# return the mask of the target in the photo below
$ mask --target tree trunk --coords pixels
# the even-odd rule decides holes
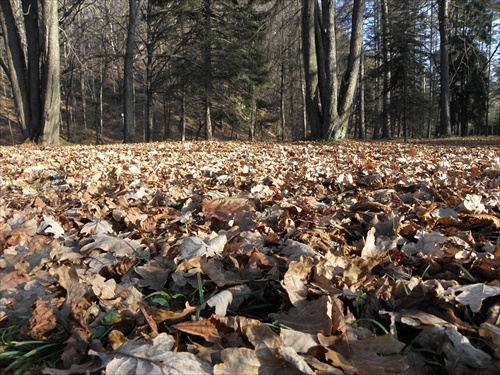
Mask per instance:
[[[8,74],[11,84],[23,138],[35,141],[39,141],[43,144],[59,144],[60,120],[60,102],[61,98],[60,87],[60,66],[58,16],[57,0],[42,0],[39,9],[36,1],[22,0],[23,10],[30,10],[24,13],[24,24],[26,39],[23,41],[15,19],[10,1],[4,0],[0,2],[0,17],[7,55]],[[25,43],[27,55],[23,52]]]
[[[41,84],[42,106],[42,122],[40,138],[42,144],[47,145],[59,144],[60,124],[60,106],[61,102],[60,89],[60,61],[58,5],[57,0],[43,0],[42,5],[43,44],[42,53],[42,75]]]
[[[211,0],[204,0],[205,22],[205,43],[204,58],[205,80],[205,114],[206,136],[206,141],[212,141],[213,135],[211,112],[212,79],[212,52],[211,29]]]
[[[41,121],[41,99],[40,70],[40,38],[39,27],[37,18],[39,12],[37,0],[22,0],[24,22],[26,34],[27,56],[28,69],[27,73],[29,86],[28,90],[30,109],[30,122],[29,127],[31,130],[30,138],[34,139],[42,126]]]
[[[124,111],[124,143],[131,143],[136,141],[135,120],[135,101],[134,86],[133,82],[134,78],[134,55],[135,35],[135,31],[138,11],[142,4],[142,0],[129,0],[129,9],[127,35],[126,52],[124,62]]]
[[[338,73],[335,27],[335,3],[332,1],[322,1],[322,33],[321,37],[324,47],[324,56],[318,53],[318,58],[325,62],[324,73],[320,72],[320,82],[324,76],[325,84],[325,88],[320,84],[320,93],[323,111],[323,125],[322,129],[323,135],[323,139],[330,139],[332,136],[336,138],[336,124],[338,117],[338,90],[337,71]],[[321,49],[317,52],[323,52]],[[321,68],[321,64],[317,63]]]
[[[438,13],[439,23],[440,45],[440,81],[441,85],[440,100],[440,130],[439,132],[441,136],[448,136],[451,134],[450,111],[450,98],[449,75],[449,65],[448,42],[448,6],[449,0],[438,0]]]
[[[359,84],[359,121],[358,134],[358,138],[364,140],[366,139],[365,110],[365,90],[364,73],[365,69],[364,62],[364,52],[362,52],[361,57],[360,65]]]
[[[321,124],[319,107],[318,88],[318,68],[315,37],[315,13],[316,1],[307,0],[303,0],[302,13],[302,34],[303,48],[304,64],[305,86],[305,97],[307,117],[311,131],[312,138],[317,139],[321,137]]]
[[[250,89],[250,124],[249,137],[250,141],[253,141],[255,136],[256,122],[257,113],[256,102],[255,88],[255,84],[252,83]]]
[[[353,6],[350,46],[346,69],[343,75],[340,87],[337,82],[338,70],[335,36],[335,7],[333,2],[321,2],[321,11],[317,1],[304,1],[302,17],[303,21],[303,35],[302,33],[306,87],[306,106],[313,137],[325,139],[341,139],[346,138],[351,108],[355,97],[359,73],[362,48],[364,0],[355,0]]]
[[[15,20],[10,1],[2,0],[0,3],[0,19],[5,43],[8,68],[6,72],[11,84],[14,100],[16,107],[22,134],[25,139],[32,139],[35,129],[31,123],[31,116],[28,80],[25,74],[27,68],[24,57],[24,53],[22,48],[21,39]]]
[[[389,26],[388,7],[387,0],[381,0],[381,18],[382,40],[383,64],[383,71],[384,75],[383,82],[383,109],[382,134],[382,138],[390,138],[391,119],[390,114],[390,102],[391,98],[390,85],[391,76],[390,63],[391,55],[390,57],[389,36]]]
[[[186,90],[184,86],[182,90],[181,109],[181,141],[186,141]]]
[[[285,26],[284,12],[283,10],[284,4],[283,0],[281,2],[281,19],[280,42],[280,58],[281,62],[280,67],[280,119],[281,125],[279,133],[281,140],[284,141],[285,139],[286,120],[286,116],[285,109],[286,111],[285,100],[285,72],[286,68],[285,49],[285,38],[284,34]]]
[[[146,64],[146,105],[145,109],[146,111],[145,115],[146,119],[146,142],[153,142],[154,118],[154,104],[155,98],[154,94],[153,73],[153,61],[154,45],[152,39],[153,30],[152,29],[152,17],[148,16],[146,19],[147,25],[147,34],[146,49],[147,53]],[[147,12],[150,16],[152,11],[151,3],[147,2]]]

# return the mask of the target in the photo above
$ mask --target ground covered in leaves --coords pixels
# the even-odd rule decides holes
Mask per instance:
[[[0,148],[0,366],[6,373],[83,374],[350,374],[497,373],[500,363],[500,147],[493,145],[402,144],[394,143],[284,144],[228,142],[172,143],[46,148],[30,145]]]

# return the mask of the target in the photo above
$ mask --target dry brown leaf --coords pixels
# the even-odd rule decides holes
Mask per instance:
[[[253,202],[247,198],[231,197],[227,197],[225,198],[215,199],[203,205],[203,211],[209,213],[213,213],[221,217],[225,220],[231,215],[237,212],[245,211],[244,212],[254,211],[255,209]]]
[[[317,339],[315,335],[298,331],[283,329],[280,332],[280,336],[283,342],[283,346],[293,348],[296,352],[300,354],[304,354],[308,352],[313,346],[319,345],[319,341]]]
[[[355,204],[351,207],[352,210],[356,212],[356,211],[367,212],[391,212],[391,208],[388,206],[378,202],[363,201]]]
[[[301,256],[298,261],[292,261],[289,265],[289,267],[283,278],[282,284],[288,295],[291,303],[295,306],[298,307],[304,303],[308,294],[307,284],[310,273],[314,263],[313,259],[311,257]]]
[[[65,348],[61,356],[65,368],[70,368],[74,364],[79,364],[87,352],[87,348],[91,337],[91,333],[88,327],[83,327],[76,322],[70,322],[70,336],[65,343]]]
[[[221,338],[216,327],[211,319],[207,320],[203,320],[190,322],[184,322],[173,325],[172,327],[180,331],[185,333],[202,337],[208,342],[216,342],[222,339]]]
[[[190,353],[177,353],[170,351],[174,344],[175,340],[170,336],[165,333],[161,333],[150,341],[135,340],[125,343],[109,353],[95,352],[91,351],[90,354],[98,355],[103,361],[107,374],[125,374],[129,375],[138,374],[173,373],[212,374],[212,366],[208,363],[199,359],[194,355]]]
[[[159,324],[165,322],[171,323],[180,321],[184,319],[188,316],[196,312],[196,307],[191,306],[187,302],[184,310],[180,312],[175,312],[167,310],[159,309],[152,309],[151,315],[156,323]]]
[[[171,272],[166,266],[161,264],[158,260],[154,259],[142,266],[135,267],[134,271],[142,277],[139,282],[140,287],[149,287],[156,291],[160,291],[164,286],[167,280],[168,276]]]
[[[332,318],[333,296],[323,296],[316,300],[314,300],[300,308],[292,307],[286,314],[282,313],[273,313],[268,315],[272,320],[276,320],[282,324],[306,333],[316,333],[320,332],[326,335],[331,334],[333,325]]]
[[[474,347],[466,337],[459,333],[453,325],[449,327],[438,327],[426,330],[419,335],[415,341],[416,345],[434,350],[444,357],[445,362],[448,373],[461,374],[466,374],[476,372],[481,369],[487,368],[491,359],[489,355],[483,351]]]
[[[124,334],[120,331],[116,330],[112,330],[108,335],[108,339],[110,343],[112,349],[115,350],[119,347],[129,342],[130,340],[126,338]]]
[[[212,316],[213,320],[218,322],[231,329],[243,335],[249,327],[259,325],[262,323],[259,320],[247,318],[242,316],[223,316],[225,317],[217,316]]]
[[[36,340],[40,340],[47,339],[49,335],[53,332],[57,325],[57,318],[55,312],[55,307],[47,301],[40,300],[35,302],[33,314],[30,320],[28,335]]]
[[[421,329],[431,327],[452,327],[455,325],[447,321],[432,314],[427,313],[422,311],[409,309],[403,309],[397,312],[393,312],[381,311],[382,314],[387,314],[394,318],[398,322],[400,322],[413,327]]]

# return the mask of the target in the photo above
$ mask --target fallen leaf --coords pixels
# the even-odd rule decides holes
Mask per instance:
[[[421,347],[429,348],[439,353],[444,359],[448,373],[459,374],[468,374],[486,368],[491,358],[488,354],[481,350],[474,347],[466,337],[459,333],[455,326],[448,327],[438,327],[425,330],[415,339],[415,344]]]
[[[32,317],[30,318],[28,335],[36,340],[40,340],[47,339],[49,335],[53,332],[57,325],[57,318],[55,312],[56,308],[47,301],[40,300],[35,302],[33,313]]]
[[[205,303],[211,307],[215,307],[215,314],[219,316],[225,316],[229,305],[239,303],[241,302],[249,296],[251,292],[250,288],[246,285],[242,284],[227,289],[216,294],[208,299]]]
[[[170,351],[172,349],[175,342],[174,338],[165,333],[160,333],[159,335],[148,341],[137,339],[124,344],[116,349],[108,353],[90,351],[90,354],[99,356],[102,360],[107,374],[118,374],[123,375],[176,373],[181,374],[212,374],[212,366],[208,363],[201,360],[191,353],[178,353]]]
[[[289,267],[283,278],[282,284],[288,295],[293,306],[298,306],[307,299],[308,291],[306,284],[310,273],[314,263],[313,259],[310,257],[301,256],[298,261],[292,261],[289,265]]]
[[[293,307],[286,313],[273,313],[268,315],[272,320],[276,320],[282,324],[306,333],[316,333],[320,332],[326,335],[331,334],[333,325],[332,320],[332,307],[333,303],[332,296],[323,296],[299,308]]]
[[[113,233],[113,229],[110,223],[105,220],[103,220],[97,219],[92,221],[85,224],[81,230],[82,235],[83,234],[89,235],[104,234],[108,234]]]
[[[173,325],[172,327],[180,331],[185,333],[202,337],[208,342],[216,342],[222,339],[221,338],[213,321],[209,319],[210,320],[203,320],[191,322],[184,322]]]
[[[53,234],[55,238],[59,238],[63,236],[65,232],[60,223],[58,222],[53,218],[47,215],[43,215],[43,220],[39,225],[36,233]]]
[[[469,306],[472,312],[476,313],[480,311],[484,299],[500,295],[500,286],[492,286],[481,283],[476,284],[461,286],[456,286],[448,288],[445,295],[449,295],[453,293],[460,292],[462,293],[455,295],[455,300],[461,304],[465,306]]]

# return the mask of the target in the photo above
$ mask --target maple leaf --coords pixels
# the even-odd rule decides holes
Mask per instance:
[[[175,342],[174,338],[165,333],[161,333],[150,341],[145,341],[138,339],[127,342],[111,352],[105,353],[101,352],[89,351],[89,354],[99,356],[103,362],[103,366],[108,374],[132,375],[139,374],[212,374],[212,366],[208,363],[198,358],[194,355],[190,353],[177,353],[171,351]]]
[[[457,286],[448,288],[445,295],[449,295],[453,293],[462,292],[455,296],[455,300],[461,304],[465,306],[469,306],[472,312],[477,313],[480,311],[484,299],[500,295],[500,286],[492,286],[482,283],[476,283],[476,284],[461,286]]]
[[[228,308],[231,304],[236,305],[244,301],[248,297],[251,292],[250,288],[246,285],[242,284],[227,289],[216,294],[208,299],[205,303],[211,307],[215,307],[215,311],[216,315],[221,316],[225,316]]]
[[[43,215],[43,221],[41,221],[38,227],[37,232],[38,233],[49,233],[54,235],[54,238],[58,238],[63,236],[65,232],[60,223],[58,222],[53,218],[47,215]]]
[[[96,219],[84,225],[80,232],[83,234],[88,234],[92,235],[101,234],[108,234],[113,233],[113,230],[111,224],[105,220]]]
[[[189,237],[185,238],[179,249],[180,253],[179,261],[195,257],[200,257],[202,256],[211,257],[218,253],[223,252],[222,251],[227,240],[226,236],[218,236],[213,239],[206,241],[206,242],[196,237]]]
[[[108,251],[119,257],[126,257],[124,256],[132,257],[136,255],[144,255],[144,246],[139,242],[134,240],[124,239],[119,238],[110,236],[103,234],[98,234],[91,237],[93,238],[82,241],[82,245],[81,252],[88,252],[92,250],[97,249]]]

